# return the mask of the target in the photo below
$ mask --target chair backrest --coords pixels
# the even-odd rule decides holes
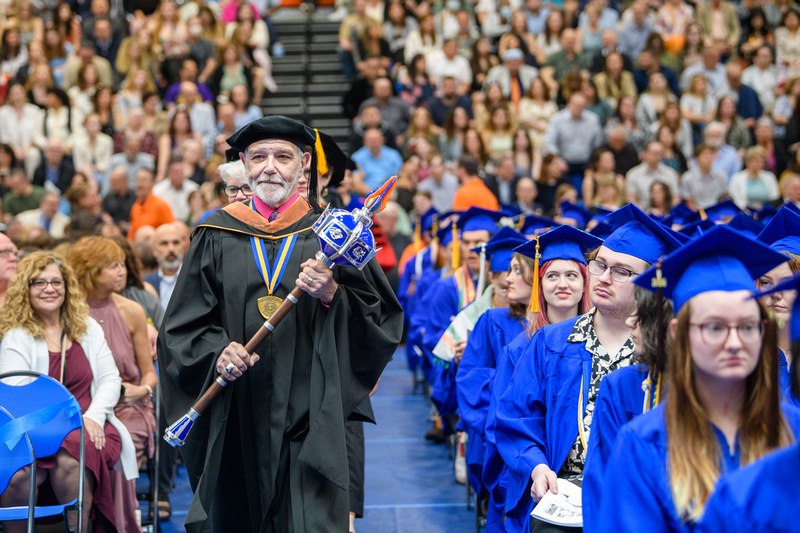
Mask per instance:
[[[11,440],[16,442],[16,445],[8,443],[5,439],[6,430],[15,419],[7,410],[0,407],[0,493],[5,491],[9,483],[12,476],[23,467],[28,466],[34,461],[33,450],[29,438],[17,438],[12,436]]]
[[[81,427],[83,423],[80,405],[68,389],[51,377],[39,373],[19,371],[0,374],[0,405],[6,409],[15,417],[20,428],[28,433],[37,457],[48,457],[54,455],[59,449],[66,435],[73,430]],[[31,376],[33,381],[24,384],[10,385],[4,382],[8,377]]]

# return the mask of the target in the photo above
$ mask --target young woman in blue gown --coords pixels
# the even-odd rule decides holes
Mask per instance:
[[[496,399],[507,387],[520,353],[535,332],[544,325],[560,322],[588,312],[592,305],[588,295],[588,278],[585,255],[603,241],[571,226],[561,226],[518,248],[519,253],[515,255],[521,267],[521,275],[513,279],[514,264],[509,275],[509,280],[530,280],[526,288],[527,300],[536,299],[529,307],[529,320],[525,331],[518,335],[497,354],[493,388],[485,419],[485,448],[483,460],[483,482],[491,494],[487,514],[487,532],[524,529],[525,520],[519,521],[509,518],[504,521],[505,489],[501,482],[506,468],[497,450],[494,431]],[[538,253],[540,266],[536,269],[535,258]]]
[[[665,281],[664,295],[671,298],[678,316],[669,323],[673,342],[667,362],[668,392],[665,402],[624,426],[614,444],[600,493],[594,495],[600,502],[595,531],[632,532],[690,531],[704,512],[706,502],[721,474],[734,470],[794,441],[800,422],[796,409],[780,402],[775,322],[754,296],[756,279],[788,258],[734,230],[719,225],[668,256],[660,269],[652,268],[636,279],[635,284],[651,289],[654,280]]]
[[[749,533],[759,531],[778,533],[799,532],[798,519],[800,510],[800,441],[791,446],[775,452],[737,471],[722,477],[707,504],[703,518],[695,529],[695,533]],[[793,360],[800,358],[800,302],[795,298],[790,323]],[[792,394],[796,401],[800,397],[800,365],[794,365]],[[800,287],[800,277],[794,277],[772,290],[795,291]]]

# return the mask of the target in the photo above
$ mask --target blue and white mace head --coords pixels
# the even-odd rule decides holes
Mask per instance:
[[[364,207],[350,212],[344,210],[327,208],[316,222],[312,228],[316,235],[320,249],[316,258],[331,268],[335,265],[353,266],[361,270],[377,253],[374,238],[370,229],[373,224],[373,216],[385,207],[396,180],[395,175],[366,197]]]

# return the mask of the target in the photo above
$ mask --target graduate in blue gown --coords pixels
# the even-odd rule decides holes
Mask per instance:
[[[476,299],[480,262],[479,256],[473,249],[488,241],[498,231],[498,222],[506,215],[502,212],[472,207],[458,218],[457,227],[458,235],[454,237],[453,265],[455,269],[451,276],[435,283],[431,288],[430,298],[426,300],[425,310],[427,317],[422,338],[424,352],[431,357],[431,366],[432,386],[431,397],[442,415],[455,413],[456,407],[455,382],[455,370],[448,364],[442,364],[434,358],[433,350],[448,326],[458,313]]]
[[[533,264],[527,258],[515,255],[513,249],[527,241],[524,236],[509,228],[504,228],[486,245],[486,253],[491,255],[490,267],[493,272],[507,271],[505,282],[507,288],[506,298],[509,304],[509,308],[496,308],[485,311],[476,322],[456,371],[456,389],[459,412],[461,416],[460,424],[468,433],[466,460],[471,487],[478,494],[482,494],[481,472],[483,463],[484,441],[483,437],[487,410],[491,396],[497,357],[506,345],[524,330],[527,305],[531,294]]]
[[[499,399],[496,413],[495,434],[498,449],[507,467],[506,516],[514,519],[527,520],[534,502],[542,498],[548,490],[557,492],[557,477],[574,478],[582,475],[595,400],[601,379],[612,371],[630,364],[633,356],[633,343],[625,321],[634,309],[632,277],[642,272],[660,257],[681,244],[674,234],[630,203],[608,217],[620,225],[602,244],[588,263],[590,278],[590,297],[596,308],[584,315],[539,329],[523,352],[507,389]],[[533,524],[533,531],[553,530],[536,520]]]
[[[770,296],[762,300],[766,307],[773,312],[779,328],[778,339],[780,369],[779,380],[784,397],[800,406],[800,401],[792,397],[790,390],[791,367],[795,364],[791,355],[789,328],[789,315],[797,293],[793,290],[772,292],[771,289],[800,273],[800,214],[787,207],[782,207],[758,235],[758,240],[768,244],[770,248],[789,257],[790,261],[782,264],[758,279],[757,286],[763,292],[770,292]]]
[[[670,320],[674,317],[671,301],[639,287],[635,287],[636,311],[628,317],[627,323],[631,329],[638,364],[619,369],[611,373],[602,380],[596,401],[582,486],[583,530],[588,533],[596,529],[595,523],[599,501],[597,497],[603,488],[605,467],[620,429],[635,417],[657,406],[665,396],[666,381],[665,374],[669,340],[666,329]]]
[[[756,278],[788,259],[757,241],[725,226],[718,226],[666,257],[660,270],[653,267],[635,280],[635,284],[650,289],[655,278],[665,282],[664,295],[672,299],[677,317],[670,322],[672,349],[667,360],[668,393],[664,403],[624,425],[614,444],[599,497],[600,502],[595,531],[632,532],[690,531],[702,514],[707,500],[720,476],[792,442],[800,424],[797,410],[781,402],[777,379],[776,327],[765,308],[753,297]]]
[[[409,249],[420,249],[401,265],[397,292],[398,300],[404,310],[404,327],[408,330],[411,318],[420,299],[414,297],[421,279],[427,274],[439,268],[438,261],[439,240],[435,234],[438,224],[438,212],[432,207],[428,212],[418,218],[415,225],[414,243],[409,245]],[[413,350],[406,350],[409,370],[415,371],[420,366],[420,356]],[[404,255],[409,252],[403,251]],[[401,261],[406,258],[402,256]]]
[[[536,329],[544,325],[575,317],[588,311],[592,307],[588,295],[588,276],[585,265],[585,255],[602,244],[602,240],[569,226],[560,226],[517,248],[517,262],[521,266],[522,280],[530,278],[532,282],[526,290],[530,303],[529,307],[530,319],[526,331],[517,336],[510,345],[495,353],[496,367],[490,398],[485,414],[484,438],[485,450],[483,458],[483,482],[491,494],[487,514],[487,531],[501,531],[518,529],[522,527],[511,519],[504,521],[505,487],[501,485],[505,467],[497,451],[494,433],[494,416],[498,394],[504,391],[509,382],[520,353]],[[511,299],[511,282],[517,279],[510,274],[509,279]],[[569,293],[571,297],[563,297]]]
[[[714,492],[709,499],[702,519],[695,529],[695,533],[749,533],[758,532],[787,533],[800,531],[800,441],[796,435],[795,444],[785,449],[774,452],[735,472],[727,474],[720,479]],[[800,301],[794,300],[791,319],[791,335],[793,360],[800,357]],[[794,365],[793,397],[800,400],[800,365]],[[797,290],[800,286],[800,277],[795,277],[772,290]]]
[[[410,312],[406,311],[409,323],[406,341],[406,350],[414,354],[409,356],[419,358],[419,365],[425,375],[427,383],[431,384],[433,379],[431,364],[431,357],[426,357],[422,339],[426,324],[428,320],[428,313],[431,287],[437,282],[452,275],[451,261],[453,246],[451,226],[456,219],[452,218],[441,224],[437,234],[440,248],[443,259],[443,267],[434,270],[424,271],[420,279],[416,282],[415,291],[409,299]]]

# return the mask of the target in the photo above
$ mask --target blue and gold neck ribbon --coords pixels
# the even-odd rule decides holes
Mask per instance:
[[[264,281],[270,296],[272,296],[274,292],[281,280],[296,242],[298,233],[294,233],[283,238],[277,255],[271,269],[268,261],[265,243],[263,240],[254,236],[250,236],[251,245],[257,267]],[[251,208],[257,212],[254,204],[251,200]]]
[[[297,233],[296,233],[283,238],[277,255],[274,263],[270,269],[265,244],[263,240],[254,236],[250,237],[252,248],[258,269],[266,285],[269,295],[273,295],[274,291],[279,284],[287,265],[297,238]]]

